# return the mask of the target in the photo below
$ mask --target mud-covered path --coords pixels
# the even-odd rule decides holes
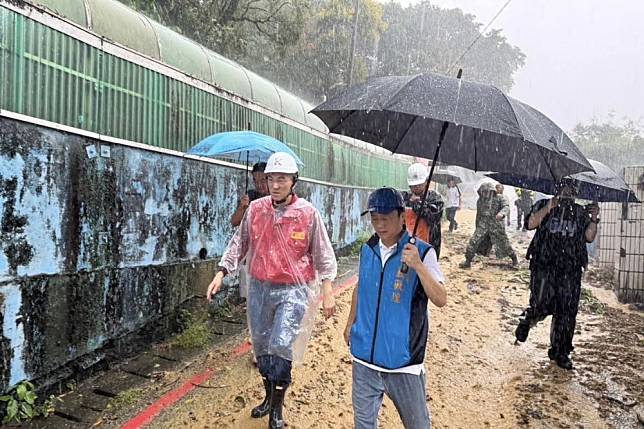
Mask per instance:
[[[441,265],[447,280],[448,305],[443,308],[431,307],[431,330],[426,363],[429,402],[435,428],[513,428],[522,427],[545,428],[640,428],[636,412],[644,402],[644,315],[616,302],[611,291],[589,288],[601,302],[586,301],[578,318],[578,332],[575,338],[574,371],[563,371],[547,359],[549,318],[531,332],[527,343],[515,346],[513,333],[517,319],[528,300],[528,270],[524,260],[516,270],[508,265],[510,261],[480,260],[469,270],[457,268],[472,229],[474,212],[459,213],[462,227],[454,234],[445,234]],[[337,296],[338,313],[328,321],[319,319],[303,365],[294,370],[294,383],[287,395],[285,417],[290,428],[353,428],[351,401],[351,360],[341,335],[348,314],[351,290],[347,289]],[[249,417],[251,408],[261,400],[260,378],[248,354],[233,359],[231,348],[243,341],[244,337],[236,337],[219,347],[204,353],[202,368],[214,368],[215,375],[155,419],[149,427],[160,429],[192,427],[197,428],[266,428],[266,419],[255,420]],[[403,428],[391,402],[385,400],[380,419],[382,428]],[[528,233],[511,231],[510,235],[518,254],[523,255],[530,238]],[[119,427],[128,417],[121,416],[115,420],[104,419],[97,427]]]

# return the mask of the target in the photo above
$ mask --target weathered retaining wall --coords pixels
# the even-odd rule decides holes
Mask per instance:
[[[126,146],[105,144],[98,141],[0,117],[0,322],[0,391],[23,379],[47,379],[48,374],[63,374],[59,369],[75,365],[86,367],[101,359],[103,351],[120,338],[152,324],[192,297],[203,294],[216,263],[232,233],[229,219],[244,185],[243,172],[231,167]],[[334,245],[338,248],[350,244],[367,226],[358,214],[366,205],[368,190],[329,186],[300,181],[297,191],[321,210]]]

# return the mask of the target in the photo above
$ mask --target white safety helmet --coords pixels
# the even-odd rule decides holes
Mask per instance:
[[[289,154],[285,152],[275,152],[269,157],[264,170],[264,174],[275,173],[294,174],[298,174],[298,167],[294,157]]]
[[[410,166],[408,170],[407,181],[409,186],[413,186],[423,184],[427,180],[429,173],[427,167],[424,165],[419,163],[415,163]]]

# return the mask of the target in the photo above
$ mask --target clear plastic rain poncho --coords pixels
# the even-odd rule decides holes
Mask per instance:
[[[249,327],[256,356],[275,355],[296,363],[302,362],[306,346],[311,334],[320,301],[320,280],[334,280],[337,273],[337,265],[333,249],[321,216],[312,204],[293,195],[294,200],[289,205],[274,207],[270,197],[265,197],[251,203],[240,226],[235,233],[222,257],[220,265],[233,274],[240,268],[240,261],[246,259],[248,288],[247,309]]]

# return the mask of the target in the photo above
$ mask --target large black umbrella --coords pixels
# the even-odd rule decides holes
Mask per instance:
[[[535,109],[508,96],[495,87],[429,73],[413,76],[396,76],[376,78],[350,88],[340,95],[321,104],[312,111],[324,121],[331,133],[341,134],[369,142],[397,153],[427,158],[438,153],[434,160],[479,171],[491,171],[509,173],[520,171],[531,177],[557,179],[577,172],[593,170],[591,165],[570,139],[555,123]]]
[[[639,202],[634,193],[628,186],[623,179],[607,166],[599,161],[589,160],[595,171],[596,172],[582,172],[570,176],[578,182],[579,198],[592,201],[603,202],[628,202],[635,203]],[[555,195],[555,182],[551,180],[533,178],[519,174],[493,173],[486,175],[501,183],[512,186],[524,188],[540,192],[551,195]]]
[[[377,145],[393,152],[427,158],[433,153],[433,161],[429,177],[430,181],[437,161],[471,169],[511,173],[519,170],[533,177],[556,180],[567,175],[583,171],[592,171],[590,164],[566,134],[548,118],[535,109],[508,96],[494,86],[462,81],[460,69],[457,79],[431,73],[412,76],[395,76],[376,78],[349,88],[340,95],[321,104],[312,111],[323,120],[331,133],[345,135]],[[425,189],[424,199],[429,192],[429,180]],[[417,233],[418,218],[411,237]]]

